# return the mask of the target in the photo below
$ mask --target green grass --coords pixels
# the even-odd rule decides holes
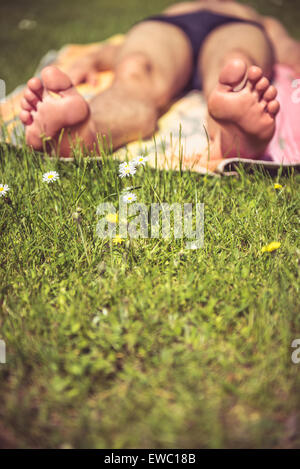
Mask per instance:
[[[185,240],[131,240],[117,246],[96,237],[96,207],[103,201],[117,202],[117,195],[124,185],[118,176],[118,165],[107,154],[102,163],[80,159],[70,164],[40,158],[25,147],[18,151],[0,147],[0,182],[10,185],[9,199],[0,198],[0,337],[7,343],[7,364],[0,364],[0,447],[92,447],[96,448],[173,447],[299,447],[300,366],[291,362],[291,341],[300,337],[299,298],[299,226],[300,176],[293,173],[275,178],[256,170],[252,175],[241,172],[237,178],[210,179],[194,174],[139,169],[133,181],[140,188],[136,192],[141,202],[205,202],[205,244],[201,250],[185,250]],[[140,16],[159,10],[158,1],[147,7],[131,0],[128,10],[111,1],[105,3],[107,15],[112,11],[116,14],[104,31],[102,17],[91,14],[99,1],[91,2],[91,11],[83,11],[82,3],[75,1],[72,13],[73,22],[59,22],[60,15],[67,12],[66,2],[55,2],[57,9],[42,2],[26,2],[27,8],[20,2],[14,2],[19,8],[9,17],[11,24],[35,11],[40,25],[24,42],[24,57],[18,67],[15,56],[22,32],[6,28],[6,39],[12,60],[3,67],[11,87],[27,78],[38,58],[52,46],[56,48],[68,41],[98,40],[125,28]],[[61,179],[52,185],[42,184],[42,173],[57,169]],[[281,247],[273,253],[261,254],[261,247],[272,241],[281,241]],[[72,217],[78,207],[82,208],[80,225]],[[92,19],[90,29],[82,29],[88,17]],[[273,188],[277,179],[284,188],[279,191]],[[266,2],[266,9],[278,9],[274,3]],[[26,69],[26,58],[32,60]]]
[[[10,185],[11,206],[1,198],[1,336],[7,343],[7,365],[1,365],[1,401],[0,414],[5,430],[18,447],[58,447],[65,444],[74,447],[262,447],[300,444],[300,439],[289,441],[288,423],[299,409],[299,367],[291,362],[291,341],[300,334],[299,309],[299,175],[279,178],[284,189],[276,192],[273,179],[259,172],[249,176],[241,172],[238,178],[206,179],[196,174],[139,169],[134,179],[139,200],[148,204],[160,201],[171,202],[205,202],[205,246],[197,251],[184,250],[184,240],[132,240],[117,246],[97,238],[95,231],[97,222],[96,207],[101,202],[109,200],[115,203],[124,183],[118,177],[118,165],[108,157],[103,164],[80,159],[74,164],[44,160],[23,148],[19,156],[12,151],[1,150],[1,180]],[[60,181],[49,185],[41,183],[42,174],[51,168],[59,171]],[[274,240],[282,242],[280,249],[272,254],[261,254],[262,246]],[[79,205],[82,210],[81,225],[74,222],[72,215]]]

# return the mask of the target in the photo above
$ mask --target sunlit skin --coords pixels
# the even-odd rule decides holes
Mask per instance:
[[[73,143],[80,141],[88,149],[97,148],[97,141],[105,136],[111,141],[114,149],[136,139],[151,136],[155,130],[158,118],[176,96],[184,89],[192,74],[192,63],[191,46],[185,34],[178,28],[172,25],[153,21],[146,21],[137,24],[129,31],[122,45],[102,47],[75,64],[65,73],[52,65],[42,70],[41,79],[36,77],[30,79],[22,100],[21,120],[26,125],[26,143],[38,151],[46,147],[43,142],[46,136],[52,142],[48,147],[66,157],[71,155]],[[164,15],[178,15],[205,8],[221,14],[232,15],[264,24],[266,34],[252,24],[232,23],[215,29],[205,40],[199,53],[198,68],[203,84],[203,90],[208,106],[208,131],[210,139],[210,169],[214,169],[222,158],[236,156],[258,158],[263,154],[274,133],[279,104],[276,99],[277,91],[270,83],[272,76],[272,68],[275,62],[285,63],[300,73],[300,44],[291,38],[281,24],[275,19],[262,17],[249,7],[230,1],[210,0],[177,4],[164,11]],[[107,69],[114,69],[114,79],[110,88],[99,94],[88,104],[77,92],[74,86],[84,82],[94,83],[96,72]],[[207,165],[208,155],[201,155],[200,164]]]

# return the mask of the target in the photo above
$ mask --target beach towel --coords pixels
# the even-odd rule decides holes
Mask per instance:
[[[158,130],[151,139],[130,143],[113,154],[119,160],[131,159],[142,153],[148,155],[148,165],[162,169],[180,170],[189,170],[201,173],[212,173],[205,168],[199,165],[199,157],[207,150],[206,119],[207,110],[203,93],[197,90],[193,90],[184,96],[176,100],[158,122]],[[284,169],[292,167],[300,169],[300,81],[289,67],[279,65],[275,65],[274,84],[278,90],[278,97],[281,107],[277,120],[276,132],[266,151],[264,157],[260,160],[252,160],[241,158],[230,158],[222,160],[213,174],[234,174],[236,167],[242,164],[246,169],[255,166],[262,166],[270,170]],[[21,85],[12,93],[0,102],[0,119],[4,124],[5,132],[0,136],[0,140],[16,146],[24,134],[24,127],[18,117],[20,110],[20,103],[25,84]],[[55,65],[64,71],[76,60],[107,42],[115,44],[122,43],[124,36],[116,35],[104,42],[85,45],[79,45],[71,44],[64,47],[59,51],[50,51],[41,61],[35,75],[39,75],[42,68],[51,64]],[[94,86],[87,84],[82,84],[77,87],[79,93],[88,101],[97,94],[109,87],[113,79],[113,71],[99,72],[97,82]],[[72,158],[64,158],[65,161],[72,161]]]

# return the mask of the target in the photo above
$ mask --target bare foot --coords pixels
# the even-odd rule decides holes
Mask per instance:
[[[93,86],[97,84],[98,71],[96,67],[94,57],[88,55],[78,60],[68,68],[67,73],[74,86],[76,86],[82,83],[88,83]]]
[[[62,156],[69,156],[71,152],[72,141],[74,142],[78,137],[84,140],[87,147],[92,144],[94,140],[91,123],[89,117],[90,113],[88,104],[77,92],[68,76],[52,65],[42,70],[42,81],[38,78],[33,78],[28,81],[28,85],[21,103],[22,109],[20,117],[26,128],[26,142],[36,150],[42,150],[45,146],[45,138],[49,145]]]
[[[220,131],[222,157],[238,157],[255,158],[262,156],[275,131],[275,117],[279,110],[279,103],[275,100],[277,93],[276,88],[270,84],[260,68],[255,66],[248,67],[242,59],[230,59],[220,73],[219,82],[208,98],[208,110]]]

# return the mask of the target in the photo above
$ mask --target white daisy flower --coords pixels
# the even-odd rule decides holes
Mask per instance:
[[[148,161],[148,157],[140,155],[141,156],[136,157],[132,162],[137,166],[141,166],[139,165],[145,166],[145,162]]]
[[[59,175],[58,172],[54,171],[49,171],[51,172],[44,173],[43,176],[43,182],[45,182],[50,183],[55,181],[59,179]]]
[[[6,194],[10,189],[8,185],[6,184],[0,184],[0,196],[5,196]]]
[[[133,193],[132,193],[129,192],[124,195],[123,196],[123,202],[127,203],[131,203],[137,200],[137,196]]]
[[[136,173],[136,169],[135,165],[131,162],[123,162],[125,163],[121,163],[119,167],[119,176],[122,178],[127,176],[131,176],[135,174]]]

